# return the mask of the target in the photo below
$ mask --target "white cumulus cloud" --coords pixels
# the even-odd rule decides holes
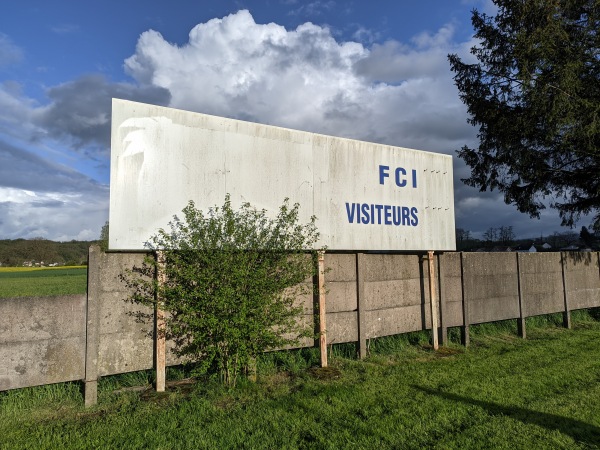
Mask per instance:
[[[331,35],[328,29],[307,23],[292,31],[274,23],[257,25],[248,11],[240,11],[222,19],[214,19],[196,26],[189,34],[189,42],[181,47],[168,43],[159,33],[152,31],[144,32],[139,40],[135,54],[125,61],[125,70],[141,84],[151,84],[169,89],[172,96],[171,106],[304,129],[318,127],[331,102],[337,98],[349,101],[358,95],[363,83],[353,72],[353,63],[366,55],[367,51],[358,43],[338,43]]]
[[[448,52],[465,50],[452,43],[453,28],[449,25],[432,35],[421,34],[408,44],[389,42],[368,48],[357,42],[337,42],[328,28],[306,23],[291,31],[277,24],[257,24],[248,11],[242,10],[221,19],[213,19],[191,29],[188,42],[181,46],[167,42],[159,32],[150,30],[141,35],[134,54],[125,61],[125,69],[139,84],[163,87],[171,92],[171,106],[179,108],[305,130],[450,153],[467,139],[473,139],[473,130],[465,122],[465,110],[456,93],[446,58]]]

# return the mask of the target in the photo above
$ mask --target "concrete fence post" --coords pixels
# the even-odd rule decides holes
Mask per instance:
[[[562,271],[563,293],[564,304],[563,319],[563,327],[570,329],[571,327],[571,317],[569,305],[568,286],[566,276],[566,269],[567,271],[566,262],[566,256],[565,252],[561,252],[561,267]]]
[[[464,254],[462,251],[460,254],[461,284],[462,309],[463,315],[463,325],[461,328],[461,340],[462,344],[466,347],[470,345],[469,322],[469,307],[467,297],[465,290],[465,279]]]
[[[361,253],[356,253],[356,270],[357,292],[357,315],[358,337],[358,353],[359,359],[364,359],[367,355],[366,321],[366,305],[364,279],[364,270],[365,254]]]
[[[526,336],[526,321],[524,315],[524,310],[523,287],[521,273],[521,262],[522,256],[520,252],[516,252],[517,270],[517,284],[518,288],[519,310],[519,318],[517,319],[517,323],[518,335],[525,340]]]
[[[445,273],[444,275],[443,271],[445,267],[442,263],[442,254],[437,254],[438,272],[439,291],[440,305],[440,339],[443,346],[448,346],[448,335],[447,331],[448,329],[446,317],[447,317],[447,306],[446,301],[447,299],[446,284],[444,280]]]
[[[100,272],[102,252],[98,245],[91,245],[88,251],[88,280],[86,310],[86,342],[85,365],[84,394],[84,402],[86,407],[97,405],[98,361],[99,327],[99,311],[100,307],[99,303],[100,293]]]

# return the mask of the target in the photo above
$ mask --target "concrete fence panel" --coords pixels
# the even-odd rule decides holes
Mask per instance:
[[[428,285],[428,272],[426,263],[420,255],[400,255],[370,254],[365,256],[363,265],[358,268],[359,272],[364,272],[364,293],[366,306],[365,321],[366,339],[420,330],[431,327]]]
[[[315,302],[314,295],[314,289],[312,280],[302,284],[302,292],[296,299],[296,305],[302,306],[303,311],[299,320],[302,325],[307,328],[312,329],[314,328],[314,306]],[[310,347],[314,346],[314,339],[310,338],[302,338],[298,347]],[[167,363],[171,365],[168,358]]]
[[[565,267],[565,282],[569,308],[574,310],[600,306],[600,279],[599,256],[599,252],[564,252],[563,255]]]
[[[83,379],[85,372],[85,350],[86,346],[85,319],[86,295],[71,295],[69,296],[6,298],[0,300],[0,391],[5,390]]]
[[[91,350],[97,352],[97,376],[103,376],[153,368],[153,310],[126,301],[131,292],[119,277],[127,271],[142,265],[145,255],[141,253],[103,253],[96,247],[91,247],[89,259],[90,269],[94,266],[97,273],[90,275],[88,279],[88,308],[95,311],[97,323],[87,322],[90,327],[97,326],[97,347]],[[139,314],[145,315],[149,319],[141,323]]]
[[[463,260],[464,294],[469,310],[468,324],[473,324],[518,318],[520,316],[519,307],[518,282],[516,266],[517,262],[515,253],[463,253]]]
[[[441,322],[443,327],[448,327],[463,326],[462,290],[462,278],[460,257],[460,253],[444,253],[439,255],[439,274],[441,310]]]
[[[356,254],[327,254],[325,258],[325,266],[327,317],[327,343],[332,344],[350,342],[358,341],[358,319],[357,314],[358,306]]]
[[[561,258],[561,253],[523,253],[519,254],[519,272],[521,288],[523,316],[526,317],[561,312],[565,311],[563,290]]]

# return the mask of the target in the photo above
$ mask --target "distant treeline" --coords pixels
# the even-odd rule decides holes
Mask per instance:
[[[97,241],[79,241],[59,242],[38,238],[34,239],[0,240],[0,264],[3,266],[20,266],[31,263],[33,265],[44,263],[45,266],[52,265],[83,265],[87,264],[88,250],[89,246]]]
[[[516,239],[512,226],[501,226],[497,228],[490,228],[482,234],[483,239],[474,238],[469,230],[461,228],[456,228],[456,242],[458,251],[473,251],[477,250],[494,251],[505,251],[509,248],[513,250],[527,250],[533,246],[539,251],[558,251],[566,249],[571,250],[585,249],[600,250],[600,231],[589,231],[587,227],[583,226],[580,232],[573,230],[561,232],[555,232],[549,235],[522,239]]]

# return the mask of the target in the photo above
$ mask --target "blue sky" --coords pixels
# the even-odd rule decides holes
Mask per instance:
[[[20,0],[3,5],[0,20],[0,239],[43,237],[54,240],[95,239],[108,216],[108,195],[110,140],[110,98],[115,97],[333,135],[451,154],[463,145],[476,145],[476,131],[466,123],[466,111],[459,99],[445,55],[455,52],[467,59],[473,40],[469,14],[473,8],[494,13],[490,0],[350,1],[253,0],[249,1],[199,1],[105,0],[101,2]],[[459,181],[469,173],[463,163],[454,157],[456,224],[477,234],[491,227],[512,225],[519,238],[561,231],[557,214],[547,209],[538,222],[505,205],[498,193],[480,193]]]

